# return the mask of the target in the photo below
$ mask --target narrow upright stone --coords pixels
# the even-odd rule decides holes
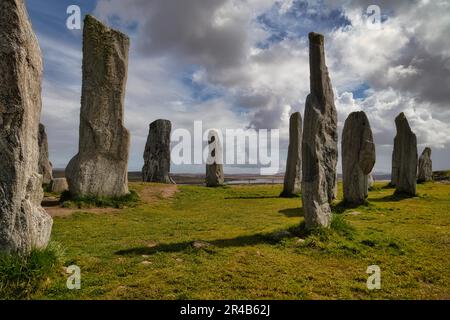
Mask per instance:
[[[301,190],[301,178],[302,166],[301,161],[302,153],[301,155],[302,137],[302,121],[301,114],[298,112],[292,114],[290,118],[289,135],[289,140],[288,155],[286,165],[286,170],[284,180],[284,187],[280,197],[290,197],[295,196],[299,194]]]
[[[419,159],[418,174],[418,182],[420,183],[432,181],[433,179],[432,161],[431,156],[432,150],[428,147],[426,148],[425,148],[422,154]]]
[[[170,145],[171,123],[169,120],[163,120],[159,119],[151,123],[149,127],[149,133],[144,154],[144,166],[142,170],[144,182],[153,182],[171,184],[175,182],[169,177],[170,169]]]
[[[42,183],[46,185],[50,184],[53,180],[52,169],[52,165],[50,161],[49,162],[48,140],[44,124],[39,124],[39,134],[38,138],[39,150],[39,172],[43,177]]]
[[[365,113],[361,111],[351,113],[345,122],[342,137],[342,157],[343,179],[344,201],[349,204],[358,205],[364,203],[368,195],[368,185],[369,175],[373,168],[376,160],[375,145],[373,141],[373,136],[369,121]]]
[[[66,178],[56,178],[54,179],[53,179],[50,185],[50,188],[52,192],[57,193],[62,193],[66,191],[68,191],[68,186]]]
[[[222,142],[220,138],[219,133],[215,130],[210,130],[208,136],[209,153],[206,166],[206,187],[215,187],[220,186],[224,184],[223,158],[223,151]]]
[[[41,87],[43,66],[40,48],[28,17],[27,11],[23,0],[1,0],[0,5],[0,181],[0,253],[10,254],[14,253],[25,254],[34,248],[46,248],[50,237],[53,220],[40,205],[43,198],[42,177],[38,172],[39,152],[38,138],[39,130],[39,122],[42,104],[41,99]]]
[[[368,177],[368,189],[369,191],[373,190],[373,189],[375,185],[375,180],[373,174],[369,174]]]
[[[395,120],[397,134],[394,140],[394,146],[392,160],[392,179],[391,184],[396,187],[396,192],[413,196],[416,195],[417,169],[417,162],[418,158],[417,149],[417,141],[416,136],[412,131],[406,117],[405,117],[404,113],[400,113]]]
[[[334,95],[325,60],[324,45],[324,36],[319,34],[309,33],[310,47],[310,83],[311,91],[306,100],[302,146],[302,196],[306,227],[310,229],[318,227],[328,227],[331,222],[331,212],[330,203],[336,198],[338,149],[337,113],[334,102]]]
[[[87,15],[84,22],[83,43],[83,77],[80,122],[79,153],[71,160],[66,169],[66,176],[68,181],[70,193],[74,196],[121,196],[128,193],[128,177],[127,172],[130,142],[130,136],[128,131],[124,126],[124,100],[128,65],[129,37],[119,32],[108,28],[91,16]]]

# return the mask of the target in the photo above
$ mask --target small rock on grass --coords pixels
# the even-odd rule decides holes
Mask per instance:
[[[202,241],[194,241],[194,243],[193,241],[191,245],[192,247],[192,248],[196,249],[200,249],[207,248],[213,246],[210,243]]]

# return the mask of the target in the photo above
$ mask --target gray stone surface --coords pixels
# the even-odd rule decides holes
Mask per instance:
[[[79,152],[70,162],[66,169],[66,176],[69,186],[70,193],[75,196],[121,196],[128,193],[128,179],[127,172],[130,142],[130,136],[128,131],[124,126],[124,100],[128,65],[129,39],[126,35],[105,26],[93,17],[88,15],[85,19],[83,37],[83,75],[79,138]]]
[[[310,229],[318,227],[329,227],[331,220],[331,212],[330,203],[336,198],[338,149],[337,112],[335,107],[333,90],[325,61],[324,44],[324,36],[312,32],[309,36],[310,44],[310,83],[311,91],[306,100],[302,146],[302,196],[306,227]]]
[[[39,133],[38,137],[39,151],[39,172],[43,177],[42,183],[47,185],[50,184],[53,178],[52,171],[52,165],[50,161],[49,162],[48,140],[44,124],[39,124]]]
[[[224,184],[223,156],[223,147],[222,142],[218,133],[216,130],[210,130],[208,135],[209,153],[206,166],[206,187],[216,187],[220,186]]]
[[[174,183],[169,174],[170,172],[170,152],[171,154],[170,146],[171,124],[170,120],[164,120],[160,119],[151,123],[149,127],[149,132],[144,154],[144,166],[142,170],[143,178],[143,182],[153,182],[170,184]]]
[[[374,167],[376,159],[375,145],[373,141],[373,136],[369,121],[366,115],[363,111],[351,113],[345,121],[341,142],[342,158],[344,201],[347,203],[357,205],[364,203],[368,195],[368,176]]]
[[[290,197],[298,195],[301,191],[301,176],[302,166],[301,161],[302,153],[301,155],[302,135],[302,121],[301,114],[298,112],[292,114],[290,118],[289,135],[289,140],[288,155],[286,165],[286,170],[284,180],[284,185],[283,190],[281,194],[282,197]]]
[[[413,196],[416,195],[417,169],[418,154],[417,153],[417,141],[416,136],[412,131],[404,113],[400,113],[395,120],[397,134],[394,140],[394,146],[392,160],[392,179],[391,184],[396,187],[396,192]]]
[[[34,248],[43,248],[47,246],[51,232],[53,220],[40,205],[43,198],[42,177],[38,172],[39,152],[38,139],[41,108],[41,87],[43,67],[41,53],[37,40],[32,28],[23,0],[1,0],[0,5],[0,155],[0,252],[25,254]]]
[[[428,182],[433,180],[433,176],[432,161],[431,156],[432,150],[428,147],[426,148],[425,148],[419,159],[418,172],[418,182],[422,183],[424,182]]]
[[[66,178],[54,178],[51,183],[51,191],[55,193],[62,193],[69,190],[68,184]]]
[[[368,189],[369,191],[373,189],[375,185],[375,180],[372,174],[369,174],[367,180],[368,178]]]

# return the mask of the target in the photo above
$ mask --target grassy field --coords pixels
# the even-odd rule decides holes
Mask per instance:
[[[78,212],[68,216],[55,218],[52,240],[65,248],[65,265],[76,264],[81,268],[81,290],[67,290],[64,271],[46,280],[45,288],[30,297],[37,299],[450,299],[450,184],[427,184],[418,186],[418,197],[407,199],[395,198],[392,190],[378,184],[375,191],[370,192],[369,205],[348,209],[335,206],[337,230],[318,232],[306,236],[297,230],[302,219],[301,198],[285,199],[278,197],[282,187],[277,185],[255,186],[237,186],[214,189],[196,186],[180,186],[177,193],[169,198],[144,196],[155,185],[135,183],[130,187],[142,195],[142,203],[136,207],[111,212],[91,213]],[[369,291],[366,287],[367,276],[366,270],[369,265],[378,265],[381,269],[381,290]],[[206,241],[210,246],[196,249],[192,246],[193,241]]]

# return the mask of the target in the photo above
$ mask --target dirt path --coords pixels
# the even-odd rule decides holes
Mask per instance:
[[[62,208],[57,197],[45,197],[42,202],[42,206],[51,217],[67,217],[77,212],[82,212],[98,214],[111,213],[117,213],[121,211],[120,209],[110,208],[91,208],[87,209],[69,208]]]
[[[153,185],[145,186],[139,193],[141,200],[147,202],[145,203],[149,203],[157,201],[163,199],[167,199],[173,197],[179,190],[177,186],[178,185],[160,184],[161,185],[151,184]]]
[[[65,208],[61,207],[60,203],[58,198],[54,197],[47,197],[43,199],[42,206],[51,217],[68,217],[77,212],[83,212],[96,214],[117,213],[121,212],[121,209],[109,208],[99,208],[79,209]],[[139,193],[141,200],[147,203],[151,203],[163,199],[167,199],[172,197],[179,191],[177,185],[167,185],[163,184],[159,185],[152,184],[144,187]]]

